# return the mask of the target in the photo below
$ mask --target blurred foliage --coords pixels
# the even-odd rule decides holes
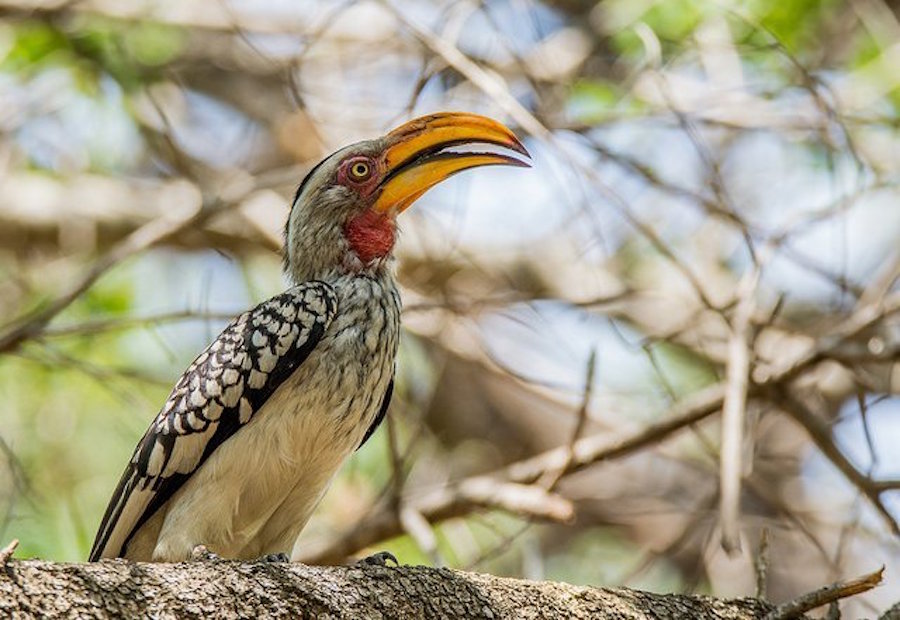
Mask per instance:
[[[783,280],[765,285],[762,305],[786,322],[784,341],[810,326],[832,325],[886,258],[848,250],[851,228],[880,252],[896,224],[880,202],[863,222],[850,222],[856,187],[895,189],[900,81],[896,78],[897,5],[876,0],[759,0],[723,4],[704,0],[467,3],[437,1],[396,6],[437,29],[447,26],[461,49],[505,80],[514,96],[571,149],[564,157],[529,139],[548,191],[541,209],[520,209],[511,223],[505,196],[521,178],[477,197],[499,206],[481,237],[441,254],[418,250],[488,221],[458,207],[474,197],[455,185],[410,220],[403,277],[408,304],[474,304],[508,292],[501,309],[472,310],[472,325],[488,317],[538,325],[570,321],[554,335],[505,328],[479,344],[499,367],[508,360],[515,387],[546,371],[537,388],[556,389],[567,415],[495,396],[509,386],[443,342],[441,328],[415,326],[404,338],[392,425],[408,486],[416,489],[504,465],[516,450],[529,455],[568,438],[582,390],[583,354],[602,336],[628,353],[599,363],[596,430],[629,429],[660,419],[672,402],[722,380],[721,334],[706,325],[687,336],[661,329],[689,303],[681,300],[654,312],[584,302],[611,280],[664,295],[685,290],[683,272],[694,268],[713,290],[731,292],[750,261],[740,233],[726,227],[744,217],[757,250],[783,227],[788,206],[768,203],[776,190],[812,221],[845,217],[822,255],[844,259],[785,269]],[[333,147],[384,129],[415,112],[466,106],[497,115],[510,112],[470,86],[459,69],[434,56],[402,25],[374,4],[332,2],[225,11],[143,14],[125,2],[120,15],[75,6],[35,11],[2,1],[0,21],[0,142],[0,165],[28,219],[0,245],[0,332],[65,289],[114,241],[151,218],[168,216],[173,203],[148,213],[140,191],[160,191],[163,182],[188,180],[192,192],[163,194],[167,200],[187,202],[255,180],[257,192],[239,206],[245,218],[190,231],[166,247],[123,262],[76,299],[40,336],[0,356],[1,438],[12,460],[0,478],[2,536],[21,538],[21,555],[76,561],[86,556],[101,512],[131,449],[181,371],[223,324],[222,317],[278,291],[280,260],[273,251],[289,197],[302,172]],[[678,513],[679,489],[624,507],[622,514],[593,511],[611,480],[620,485],[642,470],[658,486],[689,469],[684,489],[716,495],[716,425],[660,450],[659,461],[633,455],[604,482],[592,479],[572,495],[587,516],[574,527],[543,524],[493,511],[437,526],[438,549],[431,556],[407,535],[383,543],[408,563],[439,561],[506,574],[667,590],[717,591],[711,550],[718,535],[706,495],[696,503],[703,532],[663,544],[654,525],[629,526],[632,514]],[[305,542],[349,528],[378,501],[389,501],[393,480],[390,434],[383,428],[364,450],[354,454],[302,537]],[[773,496],[796,499],[809,441],[764,420],[748,452]],[[874,380],[820,395],[835,415],[863,389],[891,400],[891,389]],[[726,85],[709,86],[700,76],[715,72],[712,48],[743,72]],[[852,78],[865,85],[849,94],[870,97],[840,118],[830,107]],[[782,513],[756,494],[745,508],[753,529]],[[565,310],[526,313],[520,300],[563,297]],[[118,183],[76,195],[71,184],[100,178]],[[639,218],[658,228],[656,239],[624,230]],[[866,518],[860,539],[880,541],[876,517]],[[660,96],[652,80],[661,75],[681,80]],[[6,227],[19,223],[16,205],[0,204]],[[687,266],[680,272],[660,246],[669,243]],[[586,169],[601,175],[606,194],[584,179]],[[440,397],[448,376],[463,376],[447,388],[457,410]],[[855,568],[865,553],[849,554],[840,570]],[[556,269],[551,279],[541,272],[540,256]],[[890,559],[898,561],[896,540],[887,535]],[[552,245],[563,230],[571,250]],[[766,166],[798,170],[778,178]],[[743,119],[725,104],[747,107]]]

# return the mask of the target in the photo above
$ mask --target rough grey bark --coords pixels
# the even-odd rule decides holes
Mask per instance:
[[[383,567],[374,566],[316,567],[293,563],[194,562],[182,564],[145,564],[119,560],[88,564],[71,564],[12,560],[0,572],[0,617],[33,618],[62,617],[93,618],[121,617],[192,618],[474,618],[502,619],[559,618],[626,619],[651,618],[737,620],[763,617],[772,607],[754,599],[718,600],[709,597],[647,593],[630,589],[579,587],[558,583],[529,581],[419,566]]]

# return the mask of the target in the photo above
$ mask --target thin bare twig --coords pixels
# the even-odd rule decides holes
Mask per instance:
[[[577,413],[577,420],[568,444],[569,450],[569,458],[565,464],[555,470],[548,470],[536,484],[550,491],[554,489],[565,472],[566,468],[570,465],[575,458],[574,445],[580,439],[588,418],[590,401],[592,396],[596,362],[596,349],[592,349],[585,369],[585,381],[582,402]]]
[[[765,616],[763,620],[789,620],[800,617],[806,612],[842,599],[865,592],[879,585],[883,578],[884,566],[877,571],[849,580],[837,582],[808,593],[782,604]]]
[[[232,312],[213,312],[186,310],[175,311],[143,316],[129,316],[90,320],[75,324],[56,327],[47,327],[41,333],[41,338],[53,338],[92,335],[117,330],[126,330],[131,328],[175,322],[192,320],[215,321],[230,321],[243,310],[236,310]]]
[[[5,566],[12,556],[17,548],[19,544],[19,539],[12,539],[0,552],[0,567]]]
[[[726,389],[723,405],[720,458],[720,515],[722,533],[721,544],[730,556],[740,551],[740,534],[739,525],[741,482],[743,471],[741,460],[743,450],[744,430],[752,345],[750,322],[756,307],[755,296],[761,272],[760,263],[744,276],[738,285],[737,293],[738,301],[732,322],[728,346],[728,363],[726,369]]]
[[[837,446],[833,440],[829,429],[806,404],[783,388],[776,388],[771,397],[774,404],[782,408],[805,429],[812,441],[829,461],[855,486],[863,493],[880,514],[894,535],[900,536],[900,525],[882,501],[881,495],[886,489],[881,487],[865,474],[859,471]]]
[[[755,384],[760,387],[782,383],[792,380],[812,365],[827,358],[834,352],[839,350],[839,345],[857,336],[874,325],[900,311],[900,293],[894,293],[868,304],[860,304],[849,317],[828,333],[824,334],[802,353],[779,365],[766,369],[758,366],[754,369],[753,378]]]
[[[767,600],[768,571],[769,567],[769,532],[768,528],[763,528],[761,532],[759,546],[754,561],[754,567],[756,575],[756,590],[755,597],[761,600]]]

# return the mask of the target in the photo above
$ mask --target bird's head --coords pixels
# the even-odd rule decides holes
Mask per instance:
[[[310,171],[297,190],[285,231],[285,269],[296,283],[337,273],[373,271],[384,268],[392,253],[396,230],[396,217],[434,185],[462,170],[487,165],[529,166],[526,162],[502,153],[462,151],[457,148],[481,144],[504,147],[527,157],[527,151],[510,130],[490,118],[466,113],[441,113],[413,119],[381,137],[347,146],[323,160]]]

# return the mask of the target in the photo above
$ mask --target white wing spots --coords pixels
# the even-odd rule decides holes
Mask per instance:
[[[207,408],[205,412],[204,411],[204,416],[211,421],[216,421],[219,419],[223,409],[222,405],[216,400],[210,400]]]
[[[247,384],[251,388],[256,389],[260,389],[265,385],[267,378],[267,374],[253,369],[255,370],[251,370]]]
[[[162,445],[159,441],[155,441],[147,465],[146,475],[151,476],[158,476],[161,472],[165,458],[165,451]]]
[[[170,398],[163,412],[159,414],[155,421],[154,426],[156,432],[160,433],[167,432],[166,427],[173,420],[178,421],[177,411],[181,410],[184,404],[184,400],[181,391],[174,393]]]
[[[254,330],[251,339],[251,343],[254,347],[259,348],[266,346],[268,342],[268,337],[262,332],[258,330]]]
[[[288,324],[292,321],[296,319],[297,315],[297,309],[295,305],[291,303],[285,303],[280,306],[280,313],[285,320],[285,324]]]
[[[280,337],[275,347],[275,355],[279,358],[285,355],[292,345],[293,343],[293,339],[289,337]]]
[[[267,346],[266,348],[260,351],[258,362],[259,369],[264,372],[267,373],[271,372],[275,367],[278,361],[279,357],[272,352]]]
[[[203,430],[205,426],[205,421],[198,417],[194,411],[189,411],[186,416],[188,425],[193,431],[198,432]]]
[[[295,343],[297,330],[295,326],[286,325],[279,333],[277,342],[277,346],[279,347],[286,343],[289,345],[293,345]]]
[[[194,433],[183,437],[179,437],[173,450],[173,454],[163,473],[164,476],[170,476],[175,473],[190,473],[194,471],[196,467],[200,456],[205,448],[208,438],[207,433]]]
[[[221,376],[222,384],[225,386],[231,386],[237,383],[240,378],[240,373],[236,369],[230,368],[226,368],[223,372]]]
[[[241,398],[239,406],[239,420],[242,425],[249,421],[253,413],[252,407],[249,402],[246,398]]]
[[[223,394],[222,401],[225,406],[230,408],[236,406],[240,397],[241,397],[243,390],[243,381],[226,388]]]
[[[314,291],[310,290],[304,296],[304,301],[309,311],[318,316],[324,316],[326,313],[325,301]]]
[[[202,407],[206,404],[207,400],[203,393],[198,388],[192,391],[190,397],[190,402],[193,406],[198,408]],[[199,378],[198,381],[199,384]]]
[[[185,434],[186,430],[183,424],[183,420],[182,416],[174,416],[173,427],[176,434],[181,435]]]
[[[214,378],[212,379],[207,379],[205,383],[206,394],[210,397],[220,396],[222,387],[220,382]]]
[[[233,355],[231,361],[234,367],[240,367],[249,368],[250,366],[248,363],[249,359],[248,355],[242,351],[238,351]]]

